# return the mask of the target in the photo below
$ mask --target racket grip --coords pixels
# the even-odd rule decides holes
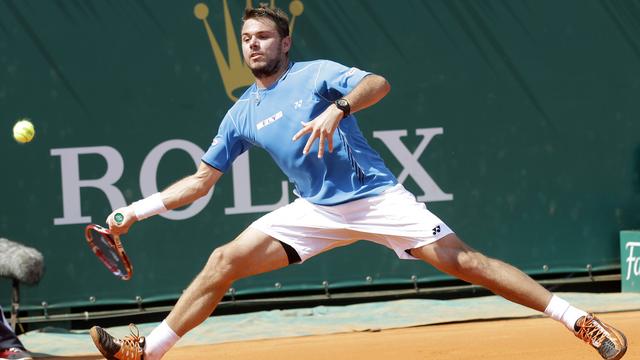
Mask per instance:
[[[122,213],[118,212],[119,213],[114,214],[114,221],[119,225],[123,223],[124,219],[124,215]]]

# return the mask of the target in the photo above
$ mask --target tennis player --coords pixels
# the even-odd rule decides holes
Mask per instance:
[[[0,305],[0,360],[32,360],[32,357],[18,338],[4,316],[3,308]]]
[[[501,261],[489,258],[465,244],[451,229],[402,186],[387,168],[379,155],[366,143],[353,114],[378,102],[389,92],[390,86],[383,77],[326,60],[291,62],[288,55],[292,45],[287,17],[282,10],[262,6],[245,10],[241,39],[244,60],[254,74],[255,81],[226,114],[212,143],[195,174],[186,177],[161,192],[114,211],[106,220],[113,233],[125,233],[136,222],[156,214],[186,205],[205,195],[239,155],[255,146],[265,149],[294,185],[298,198],[290,204],[267,214],[253,223],[234,240],[214,250],[205,266],[181,296],[167,318],[145,338],[136,333],[122,339],[115,338],[99,327],[92,327],[91,335],[98,349],[108,359],[131,360],[158,360],[185,334],[207,318],[235,280],[281,268],[293,263],[301,263],[322,252],[363,239],[388,247],[401,259],[418,259],[462,280],[483,286],[507,299],[544,313],[563,324],[574,334],[595,348],[604,359],[620,359],[626,351],[626,340],[621,332],[554,295],[518,269]],[[126,221],[117,225],[112,218],[117,212],[124,214]]]

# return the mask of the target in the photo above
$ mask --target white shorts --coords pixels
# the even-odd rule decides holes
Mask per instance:
[[[453,233],[451,229],[435,215],[428,211],[424,203],[417,202],[414,195],[407,191],[400,183],[376,196],[365,198],[333,206],[324,206],[313,204],[301,198],[283,207],[269,213],[252,223],[251,227],[261,231],[294,248],[303,262],[316,255],[333,248],[348,245],[359,240],[368,240],[385,246],[393,250],[400,259],[416,259],[406,251],[432,243],[449,234]]]

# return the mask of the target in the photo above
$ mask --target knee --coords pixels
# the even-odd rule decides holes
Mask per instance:
[[[236,266],[232,259],[232,255],[228,249],[224,246],[215,249],[210,256],[201,274],[208,282],[231,282],[235,280]]]
[[[463,251],[458,253],[456,257],[452,261],[451,265],[453,270],[456,274],[481,274],[485,273],[490,266],[490,259],[482,254],[475,251]]]

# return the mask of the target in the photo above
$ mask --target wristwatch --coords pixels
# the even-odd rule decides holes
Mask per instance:
[[[338,109],[340,109],[343,113],[343,118],[349,116],[351,109],[350,110],[350,105],[347,99],[343,98],[337,99],[334,103]]]

